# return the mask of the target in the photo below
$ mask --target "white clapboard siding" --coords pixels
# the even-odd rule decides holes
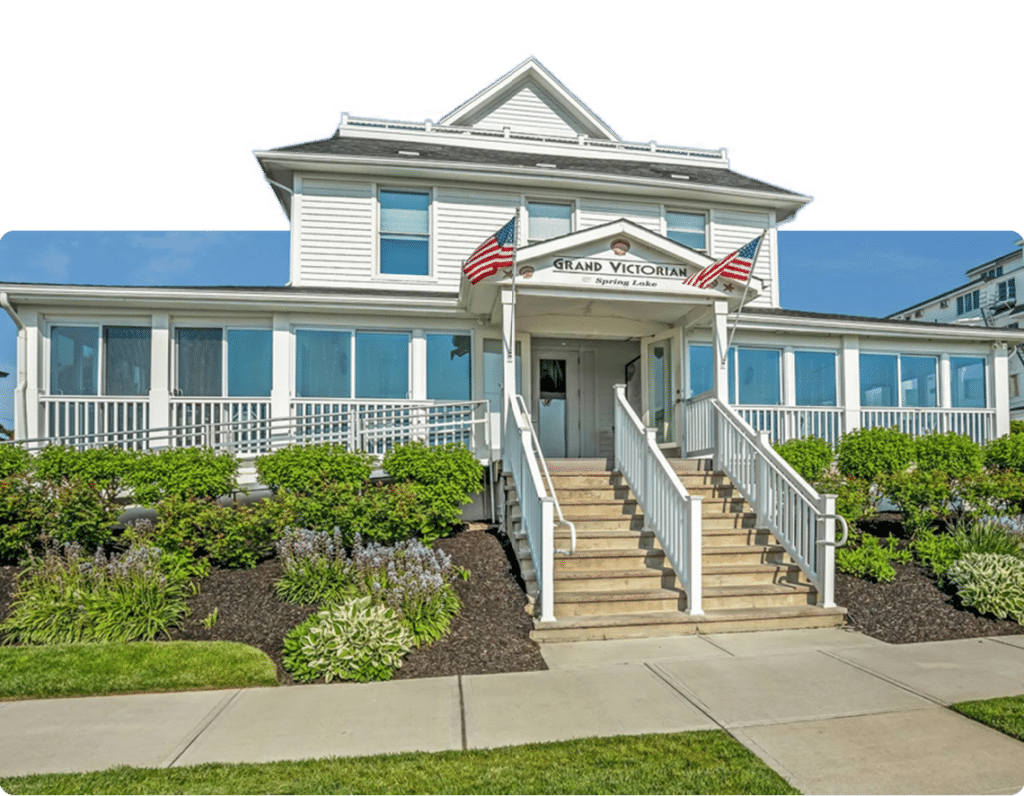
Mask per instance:
[[[710,254],[717,259],[724,256],[746,244],[769,226],[769,218],[767,213],[714,209],[711,213],[711,228],[712,250]],[[754,306],[778,306],[777,283],[774,277],[777,273],[776,253],[772,247],[772,240],[769,234],[762,243],[754,269],[754,276],[763,281],[765,292],[750,304]]]
[[[558,107],[528,84],[472,124],[473,127],[500,130],[507,126],[514,132],[521,132],[551,136],[575,136],[586,131],[574,125],[570,118]]]
[[[981,319],[980,309],[973,309],[960,315],[957,314],[957,297],[971,295],[975,290],[979,290],[979,305],[990,318],[990,322],[996,326],[1002,326],[1019,318],[1004,319],[1005,313],[992,317],[998,298],[998,284],[1014,277],[1012,273],[1009,277],[996,278],[986,283],[980,283],[968,286],[940,300],[935,300],[920,308],[922,314],[921,318],[915,317],[916,310],[901,313],[898,317],[905,320],[909,314],[910,320],[935,321],[942,323],[952,323],[968,318]],[[1016,276],[1016,291],[1024,290],[1024,282],[1019,271]],[[947,307],[940,307],[940,301],[947,301]]]
[[[436,260],[436,273],[440,287],[451,287],[458,288],[464,261],[478,246],[495,233],[514,216],[519,200],[519,195],[442,188],[437,190],[435,206]]]
[[[298,239],[298,253],[299,267],[293,275],[293,282],[298,285],[340,286],[347,284],[367,282],[372,278],[374,246],[373,221],[374,205],[371,185],[350,184],[332,180],[303,178],[299,218],[295,229]]]
[[[628,203],[589,199],[579,199],[578,204],[578,225],[581,230],[618,220],[624,218],[652,231],[661,234],[661,212],[659,204]]]

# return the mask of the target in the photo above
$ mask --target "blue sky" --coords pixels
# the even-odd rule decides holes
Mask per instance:
[[[965,282],[964,271],[1012,250],[1020,236],[1015,232],[857,232],[779,231],[781,303],[784,308],[880,317]],[[0,281],[122,285],[284,285],[288,278],[288,233],[276,231],[180,232],[9,232],[0,239]],[[0,319],[0,369],[11,373],[0,392],[0,422],[9,427],[13,416],[12,392],[15,368],[15,326],[5,313]]]

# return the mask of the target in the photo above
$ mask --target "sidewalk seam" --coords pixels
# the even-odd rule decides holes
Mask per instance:
[[[988,641],[992,641],[1018,650],[1022,649],[1019,645],[1011,643],[1005,640],[1004,641],[1005,637],[985,637],[984,640]]]
[[[907,685],[855,662],[843,658],[838,655],[826,650],[818,650],[823,654],[831,658],[886,682],[909,693],[933,703],[941,707],[948,707],[948,703],[926,693],[917,690]]]
[[[655,676],[687,702],[689,703],[721,729],[726,730],[725,726],[714,716],[706,708],[695,696],[688,693],[666,673],[661,670],[655,663],[645,662],[642,665],[652,672]]]
[[[462,750],[468,749],[465,704],[462,675],[458,674],[458,684],[460,715],[461,737],[461,746]]]
[[[228,695],[215,705],[207,715],[189,734],[181,744],[173,750],[163,762],[156,767],[161,768],[170,768],[193,744],[198,738],[210,725],[245,689],[236,689],[232,694]]]

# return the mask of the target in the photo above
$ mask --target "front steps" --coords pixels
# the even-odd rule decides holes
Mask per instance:
[[[842,624],[845,609],[821,609],[816,606],[817,593],[769,532],[757,527],[756,516],[724,474],[710,470],[708,460],[669,460],[689,493],[702,496],[703,560],[703,616],[686,614],[686,596],[652,531],[643,531],[644,517],[622,476],[604,459],[548,460],[554,487],[565,517],[576,525],[577,545],[575,555],[556,554],[554,566],[554,622],[536,622],[532,637],[543,642],[668,636],[702,633],[837,626]],[[514,489],[506,485],[506,526],[516,548],[528,593],[534,596],[539,592],[525,534],[521,531]],[[568,527],[555,526],[555,548],[568,552],[571,542]]]

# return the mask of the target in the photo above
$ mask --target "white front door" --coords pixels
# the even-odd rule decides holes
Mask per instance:
[[[677,413],[677,400],[681,383],[678,364],[681,339],[678,328],[665,333],[645,339],[642,344],[642,359],[644,378],[644,422],[648,427],[656,429],[658,443],[668,443],[676,441]]]
[[[534,351],[535,373],[535,392],[534,415],[538,437],[545,457],[552,458],[580,457],[580,408],[579,351],[564,349]]]

